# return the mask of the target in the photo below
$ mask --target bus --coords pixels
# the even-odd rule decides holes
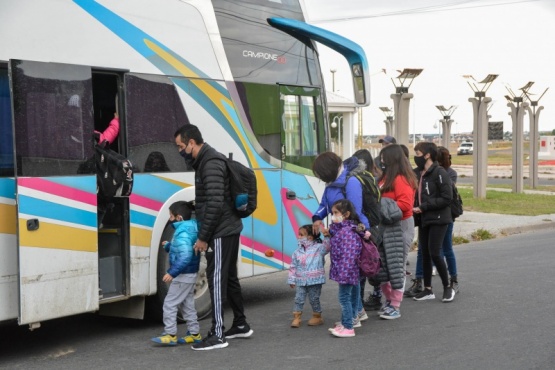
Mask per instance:
[[[255,170],[258,184],[258,209],[244,221],[238,266],[241,278],[285,270],[296,247],[297,227],[310,222],[324,186],[312,175],[311,164],[317,155],[328,150],[330,140],[324,83],[316,43],[321,43],[343,55],[350,67],[356,104],[369,105],[368,64],[363,50],[348,39],[306,23],[304,4],[298,0],[56,0],[4,0],[0,7],[0,322],[15,321],[34,330],[43,321],[88,312],[120,317],[143,318],[146,312],[159,316],[167,287],[161,279],[167,267],[167,255],[159,245],[173,235],[168,223],[168,207],[176,200],[194,200],[194,174],[179,155],[172,135],[182,124],[197,124],[208,144]],[[133,193],[128,197],[111,198],[101,225],[97,218],[99,201],[94,163],[93,130],[104,130],[117,112],[122,129],[111,148],[129,159],[135,167]],[[196,288],[196,305],[200,318],[210,313],[210,300],[203,262]]]

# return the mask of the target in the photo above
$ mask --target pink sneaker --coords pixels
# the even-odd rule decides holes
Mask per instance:
[[[338,330],[344,327],[342,326],[341,322],[337,322],[335,323],[333,328],[329,328],[328,331],[331,333],[333,333],[333,331]]]
[[[353,337],[355,336],[355,332],[354,329],[349,329],[342,327],[340,328],[335,329],[330,333],[333,335],[337,337]]]

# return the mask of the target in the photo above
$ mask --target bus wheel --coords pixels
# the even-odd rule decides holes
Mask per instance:
[[[157,292],[155,295],[148,297],[147,304],[147,316],[152,319],[158,321],[162,321],[163,315],[163,303],[168,291],[169,286],[161,280],[169,267],[169,263],[168,254],[161,246],[158,251],[157,264]],[[202,256],[199,269],[198,276],[195,288],[195,306],[197,311],[197,315],[199,319],[209,316],[211,309],[210,292],[209,294],[208,283],[206,276],[206,258]],[[165,240],[171,240],[174,232],[172,225],[168,221],[161,238],[160,243]],[[178,312],[177,318],[180,323],[184,321],[180,312]]]

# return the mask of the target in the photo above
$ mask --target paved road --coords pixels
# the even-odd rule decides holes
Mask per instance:
[[[327,328],[339,315],[336,283],[328,281],[323,291],[322,301],[326,326],[289,329],[293,292],[285,283],[286,272],[243,280],[248,318],[255,332],[251,338],[231,340],[229,348],[204,352],[195,352],[186,347],[159,348],[152,346],[148,339],[160,331],[159,324],[132,320],[126,320],[87,315],[45,322],[42,328],[34,332],[13,325],[0,327],[0,368],[5,369],[217,369],[470,369],[552,369],[555,363],[555,302],[553,298],[555,249],[553,245],[553,230],[518,235],[456,247],[462,292],[453,303],[405,301],[402,307],[402,318],[391,321],[380,320],[374,315],[358,330],[356,338],[340,339],[328,335]],[[200,322],[203,333],[209,328],[209,321]],[[411,270],[414,266],[415,253],[410,254]],[[435,276],[434,283],[439,287],[439,280]]]

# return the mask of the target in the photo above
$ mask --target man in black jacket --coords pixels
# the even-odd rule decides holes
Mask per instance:
[[[212,310],[212,326],[210,331],[203,341],[193,345],[192,350],[208,350],[228,347],[227,339],[249,337],[253,332],[247,322],[244,313],[242,292],[238,278],[237,263],[240,235],[243,227],[241,219],[234,211],[232,207],[228,174],[225,157],[203,141],[202,135],[196,126],[189,124],[178,129],[174,135],[180,154],[184,157],[186,162],[195,169],[195,209],[199,227],[198,239],[194,248],[197,253],[205,252],[207,263],[207,276],[211,298]],[[227,298],[233,311],[234,318],[232,327],[224,333],[223,314],[222,304]]]

